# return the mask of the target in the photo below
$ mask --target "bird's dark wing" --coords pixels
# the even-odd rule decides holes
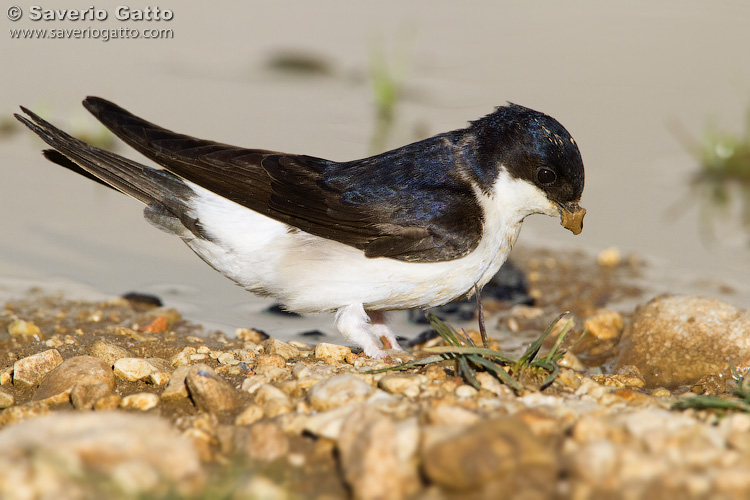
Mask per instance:
[[[369,257],[386,257],[415,262],[435,262],[458,258],[473,250],[481,237],[482,214],[470,185],[460,181],[455,148],[446,135],[439,136],[370,158],[341,163],[303,155],[292,155],[257,149],[246,149],[178,134],[154,125],[103,99],[90,97],[84,101],[85,107],[116,135],[140,152],[178,176],[248,208],[312,234],[359,248]]]

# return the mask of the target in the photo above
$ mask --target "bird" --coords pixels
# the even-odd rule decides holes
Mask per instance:
[[[254,294],[275,298],[289,311],[300,313],[332,312],[338,332],[372,358],[386,358],[401,348],[387,321],[389,311],[434,307],[475,294],[493,277],[508,257],[526,217],[537,213],[560,218],[561,224],[576,235],[582,231],[585,209],[579,205],[584,186],[584,166],[577,142],[555,118],[509,101],[463,128],[444,133],[373,156],[351,161],[333,161],[313,156],[244,148],[176,133],[149,122],[104,99],[87,96],[82,105],[119,138],[159,166],[154,168],[78,140],[22,106],[16,117],[52,148],[41,151],[48,160],[110,187],[145,204],[144,218],[158,229],[180,237],[194,253],[220,273]]]

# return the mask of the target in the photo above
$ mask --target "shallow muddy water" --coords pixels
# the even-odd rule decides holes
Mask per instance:
[[[394,67],[403,69],[404,91],[387,147],[395,147],[422,137],[461,127],[508,100],[541,110],[562,121],[579,143],[588,173],[582,204],[588,211],[583,233],[575,238],[555,221],[537,216],[527,220],[516,253],[527,247],[581,249],[593,255],[610,245],[647,260],[646,278],[656,291],[700,293],[719,297],[745,308],[750,300],[750,238],[731,217],[724,220],[711,241],[701,231],[701,200],[691,198],[688,182],[697,165],[673,130],[679,127],[697,139],[711,119],[721,128],[739,133],[750,101],[750,67],[747,63],[749,5],[744,2],[631,2],[617,7],[599,2],[543,3],[499,2],[472,9],[449,2],[379,2],[369,5],[334,2],[188,2],[174,4],[172,21],[117,21],[113,4],[107,21],[30,21],[28,14],[15,23],[4,17],[0,45],[3,72],[0,96],[1,122],[23,104],[71,132],[96,134],[99,129],[79,104],[86,95],[99,95],[167,128],[232,144],[302,153],[342,160],[369,155],[376,124],[369,68],[381,50]],[[280,335],[319,328],[333,333],[330,316],[289,320],[261,314],[270,302],[253,297],[210,269],[177,240],[156,230],[143,221],[139,204],[47,162],[37,153],[43,144],[26,131],[15,128],[0,137],[0,293],[8,297],[34,283],[76,295],[101,293],[115,295],[134,290],[156,294],[190,318],[223,327],[254,326]],[[121,28],[173,30],[172,39],[64,40],[10,39],[9,30],[27,28]],[[283,73],[268,63],[278,53],[307,54],[308,73]],[[401,318],[396,326],[411,334],[419,330]],[[138,155],[119,143],[114,150],[137,159]]]

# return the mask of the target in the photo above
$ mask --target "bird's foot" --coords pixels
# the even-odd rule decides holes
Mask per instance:
[[[366,312],[362,304],[352,304],[338,310],[336,314],[336,326],[345,338],[361,347],[365,355],[374,359],[385,359],[391,355],[388,351],[397,352],[403,352],[396,339],[395,335],[386,324],[385,312],[379,311]],[[383,347],[378,346],[376,339],[381,339]]]

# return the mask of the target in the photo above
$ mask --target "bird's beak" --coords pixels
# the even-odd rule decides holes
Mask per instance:
[[[582,232],[583,224],[583,219],[586,213],[586,210],[578,205],[578,203],[572,203],[568,204],[558,204],[558,208],[560,212],[561,221],[561,225],[572,232],[575,236]]]

